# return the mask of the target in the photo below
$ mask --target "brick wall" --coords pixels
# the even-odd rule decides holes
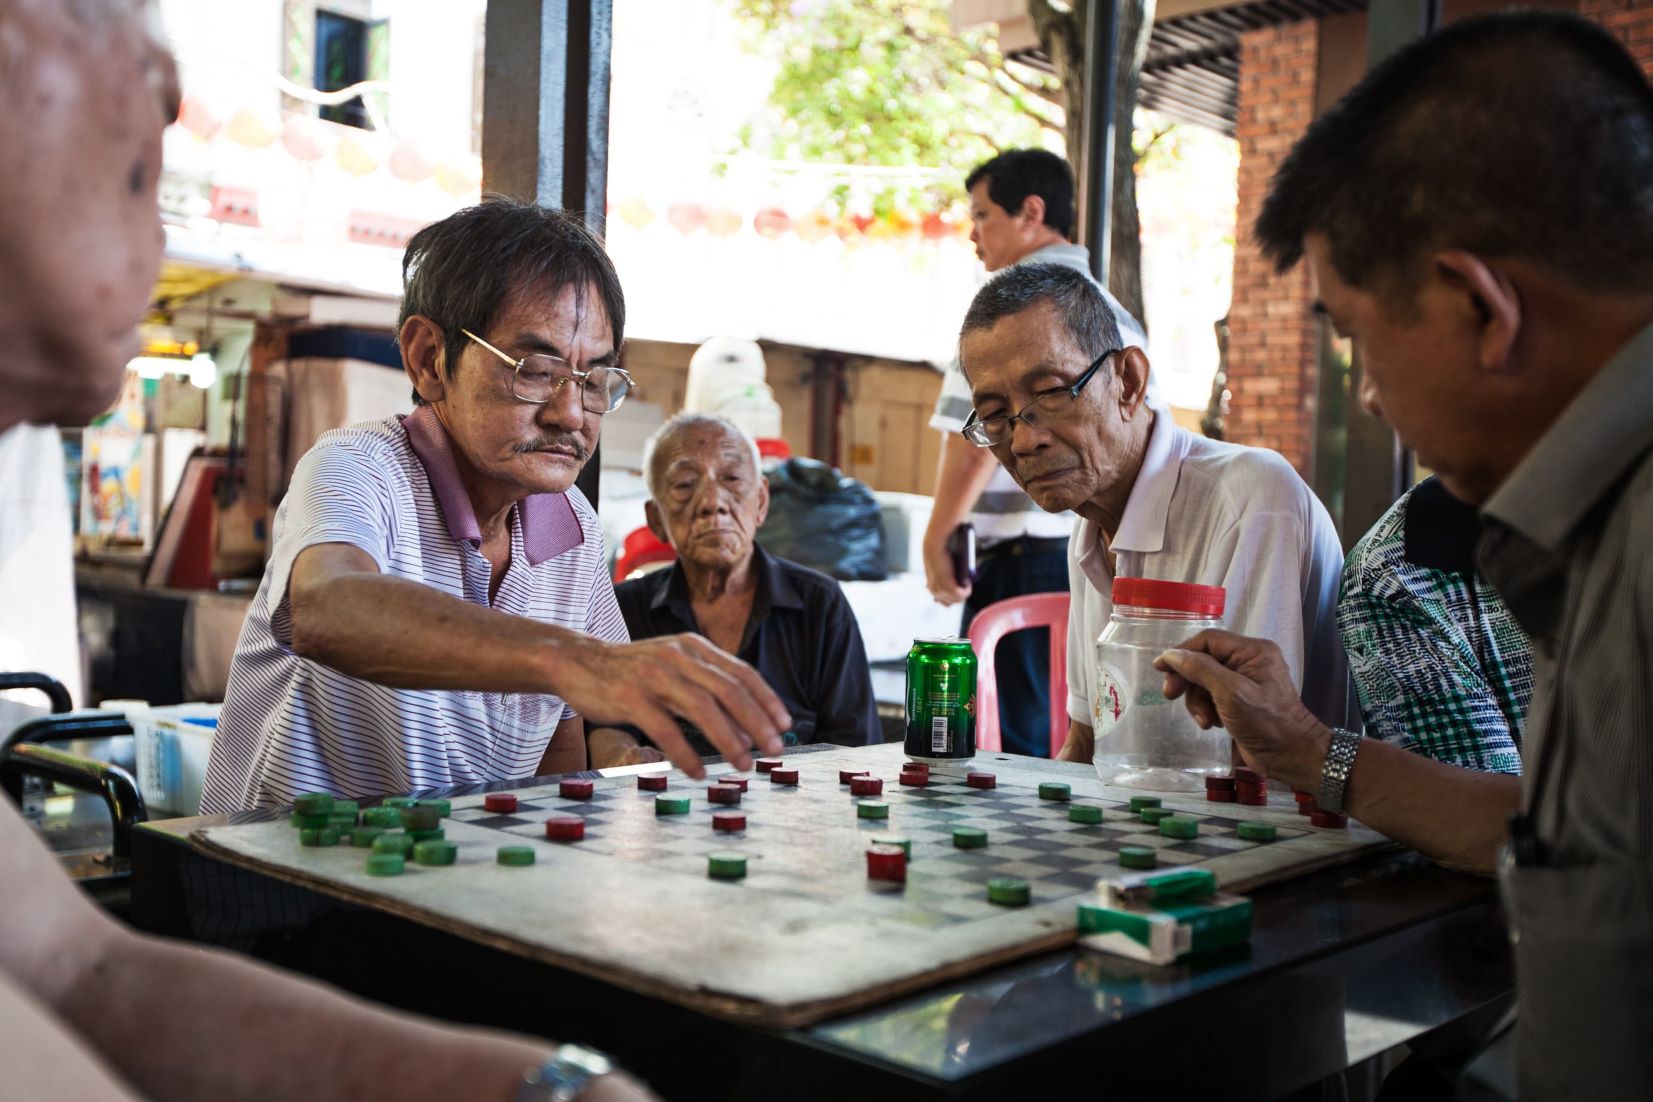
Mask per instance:
[[[1305,265],[1278,277],[1251,239],[1251,230],[1275,169],[1314,116],[1318,27],[1310,20],[1242,35],[1238,101],[1237,137],[1240,147],[1238,178],[1238,214],[1227,383],[1232,394],[1227,439],[1278,450],[1308,479],[1312,478],[1317,326],[1310,310],[1312,300]]]
[[[1647,74],[1653,79],[1653,3],[1648,0],[1580,0],[1579,13],[1599,23],[1619,38]]]

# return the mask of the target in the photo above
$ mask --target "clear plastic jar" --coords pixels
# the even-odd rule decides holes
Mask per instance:
[[[1121,577],[1112,586],[1113,611],[1095,647],[1096,690],[1092,700],[1095,769],[1105,783],[1156,790],[1203,792],[1205,775],[1228,772],[1231,764],[1231,739],[1222,728],[1202,732],[1181,700],[1170,701],[1162,694],[1164,674],[1151,665],[1161,653],[1206,628],[1222,628],[1225,592],[1222,587]]]

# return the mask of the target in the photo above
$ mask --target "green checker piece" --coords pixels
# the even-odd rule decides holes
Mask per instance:
[[[406,796],[391,796],[383,799],[380,806],[398,809],[398,810],[413,807],[417,802],[414,798]]]
[[[382,828],[387,830],[400,828],[401,822],[401,814],[399,809],[382,806],[367,809],[361,812],[361,821],[364,825]]]
[[[337,815],[355,815],[359,814],[360,809],[358,800],[353,799],[333,798],[330,814]]]
[[[1005,877],[990,879],[986,885],[989,903],[1005,906],[1024,906],[1030,902],[1031,891],[1029,882],[1021,879]]]
[[[1157,825],[1161,820],[1173,816],[1174,812],[1170,809],[1157,806],[1142,808],[1139,815],[1142,822],[1151,825]]]
[[[1041,782],[1038,788],[1039,797],[1044,800],[1061,801],[1070,800],[1071,790],[1069,784],[1057,782]]]
[[[1271,824],[1249,821],[1242,821],[1237,824],[1236,829],[1239,838],[1243,840],[1262,842],[1270,842],[1276,840],[1277,834],[1276,827]]]
[[[416,800],[415,807],[426,807],[434,809],[440,817],[445,818],[451,816],[451,802],[444,798],[431,798]]]
[[[1079,804],[1070,805],[1068,817],[1071,822],[1094,825],[1103,822],[1103,809],[1097,805]]]
[[[747,867],[746,856],[729,853],[716,853],[708,856],[708,875],[713,878],[724,879],[739,879],[746,877]]]
[[[1157,808],[1161,806],[1162,802],[1161,798],[1148,796],[1131,796],[1129,802],[1129,810],[1134,813],[1139,813],[1148,808]]]
[[[893,836],[881,836],[872,838],[872,844],[894,846],[901,848],[910,860],[911,854],[911,842],[909,838]]]
[[[691,801],[689,796],[669,796],[657,796],[655,800],[655,810],[657,815],[681,815],[688,814],[691,809]]]
[[[887,820],[889,816],[889,803],[879,801],[862,801],[857,806],[857,814],[859,819]]]
[[[1178,839],[1193,839],[1199,834],[1199,820],[1190,817],[1171,815],[1160,819],[1158,826],[1161,836]]]
[[[520,867],[534,865],[536,858],[535,852],[532,847],[521,845],[506,845],[498,848],[496,857],[498,865],[513,867]]]
[[[982,828],[961,826],[953,828],[952,837],[955,847],[962,848],[982,848],[986,846],[988,841],[988,832]]]
[[[306,815],[327,815],[333,810],[335,799],[331,794],[315,792],[302,794],[296,797],[293,802],[293,808],[295,813]]]
[[[366,873],[371,876],[392,876],[401,875],[405,869],[405,861],[403,855],[390,853],[374,853],[369,855],[366,861]]]
[[[357,847],[365,848],[372,847],[380,836],[385,833],[385,829],[377,826],[358,825],[351,830],[350,834],[351,844]]]
[[[317,829],[331,825],[330,816],[326,813],[318,813],[308,814],[295,811],[290,817],[290,824],[297,829]]]
[[[401,824],[404,829],[411,831],[437,829],[440,825],[440,816],[435,808],[423,807],[401,808]]]
[[[371,847],[374,854],[392,855],[405,858],[411,852],[415,840],[401,831],[384,833],[374,840]]]
[[[444,839],[432,839],[416,842],[412,850],[414,859],[419,865],[434,866],[444,866],[453,865],[457,858],[457,844]]]
[[[343,833],[348,833],[357,824],[357,816],[353,813],[335,813],[329,815],[327,825],[333,827]]]
[[[339,841],[339,832],[330,826],[318,828],[305,828],[300,830],[300,837],[301,845],[309,847],[323,847],[336,846]]]
[[[1120,848],[1119,855],[1120,864],[1124,867],[1135,869],[1151,869],[1157,867],[1157,853],[1153,848],[1147,847],[1128,846]]]
[[[443,828],[438,827],[426,830],[406,830],[407,835],[416,844],[426,841],[439,841],[445,839],[445,832]]]

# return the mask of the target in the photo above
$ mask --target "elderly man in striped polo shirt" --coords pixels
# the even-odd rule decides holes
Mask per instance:
[[[673,717],[689,721],[744,768],[752,747],[777,753],[790,717],[756,672],[697,635],[679,635],[632,644],[617,608],[595,513],[573,482],[597,443],[603,415],[625,398],[631,379],[617,366],[625,312],[618,277],[598,242],[575,219],[528,204],[492,197],[418,232],[407,247],[400,345],[417,404],[415,412],[325,434],[299,464],[276,519],[271,559],[235,653],[203,792],[204,812],[279,805],[307,789],[357,796],[582,769],[587,764],[582,716],[639,727],[676,764],[697,776],[702,770]]]

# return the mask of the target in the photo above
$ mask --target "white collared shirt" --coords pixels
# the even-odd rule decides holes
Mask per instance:
[[[1339,537],[1325,508],[1286,460],[1275,452],[1216,441],[1185,431],[1159,413],[1151,429],[1147,450],[1113,544],[1118,575],[1225,587],[1225,625],[1234,632],[1273,640],[1279,646],[1307,707],[1327,725],[1349,726],[1347,669],[1336,625],[1336,609],[1343,558]],[[1070,610],[1068,664],[1068,714],[1075,721],[1092,725],[1091,701],[1096,682],[1095,645],[1111,614],[1112,575],[1097,524],[1081,518],[1069,544]]]

